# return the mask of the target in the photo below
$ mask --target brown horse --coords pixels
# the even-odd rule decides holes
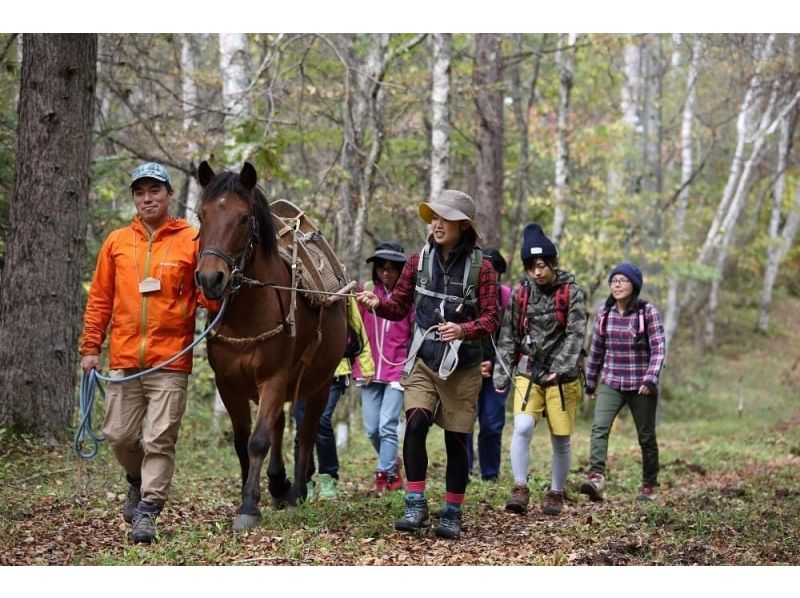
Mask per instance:
[[[292,278],[289,269],[277,251],[276,232],[265,196],[257,186],[257,172],[251,164],[245,163],[239,175],[226,170],[217,175],[204,160],[198,171],[198,180],[203,189],[199,217],[201,224],[199,236],[200,256],[196,273],[197,283],[207,298],[216,300],[229,297],[227,311],[217,329],[218,336],[208,342],[208,356],[222,400],[232,421],[235,447],[242,471],[242,502],[233,524],[234,532],[250,529],[259,524],[260,472],[267,453],[272,448],[267,470],[268,487],[276,506],[294,505],[305,499],[308,466],[321,415],[327,402],[330,383],[344,351],[346,340],[346,300],[327,307],[310,307],[305,300],[297,300],[295,314],[296,336],[290,335],[287,319],[292,295],[290,291],[269,286],[290,287]],[[299,430],[300,446],[293,485],[287,478],[282,455],[282,442],[285,423],[284,404],[299,397],[305,401],[305,416]],[[258,404],[255,426],[251,432],[250,400]]]

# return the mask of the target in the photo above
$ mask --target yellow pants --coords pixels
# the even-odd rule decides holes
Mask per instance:
[[[537,421],[544,415],[547,419],[551,434],[562,436],[571,435],[574,430],[574,423],[581,394],[580,380],[560,384],[564,397],[564,409],[563,409],[558,385],[543,387],[531,382],[526,378],[518,375],[515,379],[514,414],[526,413],[532,415]],[[527,402],[523,411],[523,402],[530,383],[530,389]]]

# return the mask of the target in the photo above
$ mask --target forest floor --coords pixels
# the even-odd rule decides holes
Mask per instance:
[[[593,504],[576,491],[587,470],[591,405],[577,422],[565,513],[555,519],[542,514],[539,502],[549,482],[550,444],[543,427],[536,430],[532,448],[531,474],[532,504],[525,516],[503,510],[513,482],[506,457],[499,482],[472,481],[468,487],[462,540],[455,542],[436,539],[431,530],[417,536],[395,532],[392,522],[402,514],[403,496],[400,491],[381,497],[372,495],[374,457],[361,429],[359,410],[351,391],[339,408],[350,423],[349,443],[340,449],[341,479],[339,499],[279,511],[262,503],[263,523],[251,532],[235,535],[230,530],[238,501],[238,465],[228,438],[228,421],[215,419],[209,402],[194,401],[188,409],[181,432],[172,498],[159,521],[160,540],[151,546],[133,545],[120,511],[126,488],[123,476],[105,445],[95,459],[80,464],[67,445],[48,449],[27,438],[0,431],[0,565],[123,565],[148,564],[179,565],[743,565],[800,564],[800,405],[796,399],[800,393],[800,299],[783,299],[777,307],[771,336],[753,335],[751,325],[731,320],[722,325],[723,338],[715,351],[697,351],[687,344],[678,346],[666,372],[658,430],[661,466],[659,499],[649,504],[635,501],[640,481],[640,453],[632,420],[624,414],[615,426],[610,442],[607,501]],[[428,493],[434,522],[444,494],[443,444],[441,431],[434,427],[429,437]],[[504,456],[510,441],[510,413],[504,437]]]

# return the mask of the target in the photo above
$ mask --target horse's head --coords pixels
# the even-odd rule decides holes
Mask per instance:
[[[236,290],[238,282],[253,252],[254,247],[260,240],[264,243],[274,243],[274,234],[271,235],[271,219],[268,215],[265,197],[256,186],[257,178],[256,169],[246,161],[239,174],[225,170],[216,175],[207,162],[203,161],[198,168],[198,180],[203,190],[198,215],[201,224],[199,233],[200,255],[196,272],[196,281],[206,297],[214,300],[222,298],[226,292]]]

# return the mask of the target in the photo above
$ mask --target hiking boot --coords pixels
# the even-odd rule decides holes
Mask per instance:
[[[511,495],[507,501],[505,506],[506,510],[521,514],[526,512],[530,497],[530,492],[526,484],[515,484]]]
[[[404,483],[402,473],[402,458],[398,457],[395,464],[394,472],[388,472],[387,487],[385,488],[389,491],[395,491],[403,488]]]
[[[126,523],[132,523],[136,508],[141,500],[141,479],[137,480],[127,475],[129,486],[127,495],[123,504],[122,510],[123,518]]]
[[[564,504],[564,492],[549,490],[544,494],[542,513],[547,515],[556,516],[561,514]]]
[[[603,475],[593,471],[580,485],[579,492],[588,496],[591,501],[600,502],[604,500],[605,479]]]
[[[319,479],[319,500],[333,500],[338,498],[338,480],[329,474],[320,474]]]
[[[306,484],[306,501],[310,503],[314,501],[315,497],[315,483],[313,480],[309,479]]]
[[[435,535],[440,538],[451,539],[455,540],[460,538],[461,532],[461,509],[454,508],[446,505],[440,512],[440,523],[435,529]]]
[[[405,510],[402,518],[398,519],[395,524],[395,529],[399,531],[415,532],[430,525],[430,521],[429,510],[427,501],[424,497],[418,498],[414,498],[407,496],[405,498]]]
[[[132,532],[132,538],[134,543],[152,543],[156,536],[156,520],[160,513],[160,508],[153,504],[145,501],[141,501],[135,510],[132,520],[133,525]]]
[[[656,500],[658,496],[658,492],[656,486],[650,483],[646,482],[642,485],[640,492],[636,498],[637,501],[651,501]]]
[[[376,471],[375,474],[375,491],[379,496],[383,494],[387,490],[388,474],[382,471]]]

